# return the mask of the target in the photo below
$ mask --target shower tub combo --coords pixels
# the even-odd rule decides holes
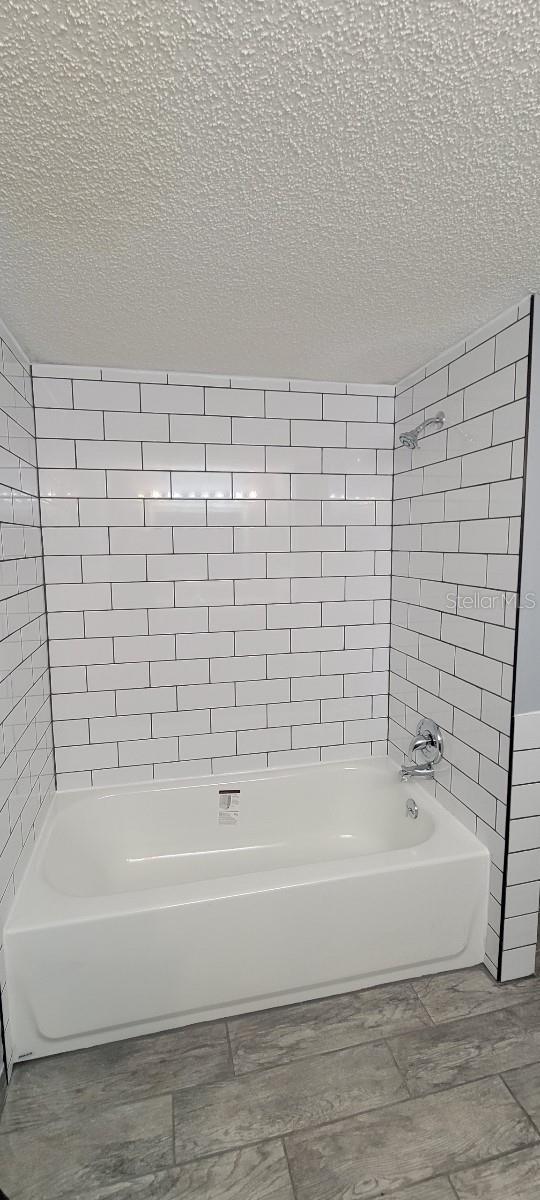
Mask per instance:
[[[223,779],[216,778],[60,794],[54,800],[7,923],[6,954],[16,1058],[26,1059],[206,1020],[478,963],[483,958],[487,916],[489,856],[486,849],[415,781],[400,782],[396,766],[380,758],[358,762],[283,770]]]

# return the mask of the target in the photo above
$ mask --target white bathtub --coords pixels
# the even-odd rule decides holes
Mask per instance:
[[[489,854],[479,841],[416,784],[401,783],[394,763],[369,759],[356,763],[284,770],[224,779],[215,778],[57,795],[8,919],[6,938],[8,984],[17,1059],[38,1056],[232,1014],[370,986],[377,983],[475,964],[483,959],[487,914]],[[219,787],[240,787],[237,819],[229,810],[219,819]],[[413,795],[420,810],[416,820],[406,815],[406,800]]]

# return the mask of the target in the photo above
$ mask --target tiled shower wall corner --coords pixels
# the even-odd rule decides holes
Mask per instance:
[[[514,721],[514,731],[506,893],[501,978],[505,980],[531,974],[535,968],[540,892],[540,712],[516,714]]]
[[[37,480],[33,403],[29,367],[15,343],[3,333],[0,339],[0,897],[0,946],[6,916],[45,810],[45,803],[53,788],[54,778],[42,551]],[[3,957],[0,952],[0,976],[5,1054],[8,1070],[12,1059],[9,1018]]]
[[[486,964],[495,975],[499,965],[501,910],[505,848],[516,606],[523,493],[523,467],[527,401],[530,303],[526,300],[397,387],[393,537],[391,653],[389,742],[399,757],[406,751],[420,715],[433,717],[443,728],[446,760],[437,771],[436,797],[486,843],[492,857],[489,922]],[[442,410],[446,419],[445,429],[428,435],[413,452],[399,444],[399,433]]]
[[[386,753],[394,389],[282,380],[241,380],[35,366],[34,375],[57,772],[60,789],[138,781]]]

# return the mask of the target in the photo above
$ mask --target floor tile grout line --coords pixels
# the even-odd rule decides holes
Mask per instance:
[[[400,1068],[390,1043],[389,1039],[385,1039],[385,1044],[394,1064],[410,1098],[413,1098],[409,1084],[404,1071]]]
[[[302,1062],[307,1062],[345,1052],[345,1051],[380,1045],[385,1045],[391,1055],[400,1076],[404,1081],[411,1099],[418,1099],[447,1090],[501,1074],[500,1069],[478,1076],[472,1079],[451,1084],[449,1088],[438,1087],[417,1097],[411,1092],[403,1073],[396,1060],[393,1050],[389,1043],[391,1039],[405,1038],[409,1036],[421,1035],[423,1029],[427,1028],[432,1029],[447,1028],[454,1023],[465,1026],[467,1022],[482,1014],[473,1014],[435,1025],[427,1026],[384,1035],[380,1034],[372,1040],[349,1044],[345,1046],[311,1055],[290,1059],[283,1062],[266,1065],[248,1072],[236,1073],[233,1060],[227,1021],[223,1019],[228,1047],[229,1063],[233,1074],[223,1078],[186,1084],[182,1087],[170,1087],[161,1092],[157,1091],[137,1098],[136,1103],[142,1103],[163,1096],[172,1095],[173,1101],[177,1095],[180,1100],[183,1093],[187,1093],[198,1087],[216,1087],[238,1081],[248,1076],[252,1077],[263,1074]],[[121,1100],[110,1105],[111,1108],[119,1108],[134,1102],[131,1100]],[[504,1013],[520,1005],[516,1000],[516,1004],[491,1011]],[[519,1064],[520,1068],[535,1065],[540,1059],[532,1059]],[[54,1118],[42,1123],[46,1125],[63,1118]],[[508,1067],[505,1072],[516,1068]],[[0,1121],[0,1136],[2,1131]]]
[[[293,1173],[290,1162],[285,1136],[283,1136],[281,1140],[284,1155],[291,1186],[291,1189],[293,1200],[298,1200],[296,1185],[293,1177]]]
[[[326,1121],[318,1122],[295,1129],[286,1130],[281,1133],[259,1138],[244,1145],[255,1145],[262,1141],[273,1141],[333,1125],[365,1114],[378,1112],[397,1104],[403,1104],[412,1101],[418,1102],[426,1099],[491,1079],[500,1078],[514,1099],[534,1128],[540,1139],[540,1130],[531,1116],[515,1096],[503,1075],[516,1069],[520,1070],[540,1064],[540,1057],[514,1067],[505,1068],[503,1073],[500,1069],[466,1080],[461,1080],[448,1086],[440,1086],[421,1094],[412,1093],[403,1072],[396,1062],[391,1048],[387,1046],[400,1077],[407,1089],[408,1095],[399,1100],[393,1099],[386,1102],[357,1110],[346,1115],[342,1115]],[[183,1095],[198,1087],[211,1087],[229,1084],[242,1077],[233,1076],[227,1079],[217,1080],[206,1083],[193,1084],[186,1087],[155,1093],[134,1100],[127,1100],[106,1107],[117,1109],[140,1103],[145,1103],[170,1096],[172,1101],[173,1123],[174,1130],[174,1114],[176,1098],[180,1101]],[[4,1132],[0,1130],[0,1137],[30,1132],[37,1129],[46,1128],[57,1122],[61,1123],[65,1118],[60,1117],[40,1122],[34,1126],[9,1129]],[[242,1149],[244,1144],[240,1143],[210,1152],[202,1157],[207,1158],[226,1151]],[[88,1110],[81,1108],[79,1115],[83,1116]],[[375,1044],[387,1045],[384,1039]],[[374,1042],[365,1044],[373,1047]],[[72,1122],[71,1116],[67,1123]],[[196,1159],[187,1161],[200,1161]],[[329,1053],[339,1053],[335,1051]]]
[[[229,1022],[226,1018],[224,1022],[225,1026],[229,1060],[233,1079],[237,1078],[236,1066],[233,1052],[229,1026]]]
[[[514,1069],[522,1070],[539,1064],[540,1060],[535,1063],[526,1064],[522,1067],[516,1068],[510,1068],[504,1072],[500,1072],[500,1078],[513,1100],[519,1107],[526,1117],[531,1123],[540,1141],[540,1122],[533,1118],[516,1095],[505,1077]]]
[[[218,1154],[230,1151],[237,1151],[257,1145],[264,1141],[275,1141],[322,1131],[333,1126],[372,1114],[383,1113],[387,1110],[404,1104],[419,1103],[427,1099],[442,1095],[489,1080],[499,1080],[505,1083],[500,1072],[452,1085],[446,1088],[440,1088],[421,1096],[408,1096],[398,1100],[394,1099],[372,1107],[360,1109],[325,1121],[307,1125],[294,1129],[284,1130],[266,1137],[262,1136],[245,1143],[235,1143],[199,1156],[193,1160],[176,1161],[176,1165],[185,1165],[189,1162],[214,1157]],[[536,1136],[536,1144],[540,1143],[540,1132],[535,1123],[520,1103],[519,1105]],[[513,1100],[515,1099],[509,1087],[505,1085]],[[527,1144],[516,1149],[524,1149]],[[502,1157],[502,1154],[490,1157]]]
[[[422,998],[414,987],[414,981],[411,981],[413,984],[414,993],[421,1007],[427,1018],[427,1027],[437,1028],[437,1025]]]

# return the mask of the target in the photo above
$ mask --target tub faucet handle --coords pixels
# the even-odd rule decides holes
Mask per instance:
[[[439,763],[443,755],[443,738],[439,727],[434,721],[428,718],[422,718],[417,727],[415,735],[411,741],[409,749],[409,755],[410,763],[401,765],[401,779],[408,779],[413,777],[432,778],[434,773],[434,766]],[[423,761],[417,762],[416,757],[417,752],[421,753]]]
[[[416,752],[421,749],[424,750],[425,748],[434,744],[431,737],[419,735],[416,735],[411,741],[409,748],[409,757],[413,758]]]

